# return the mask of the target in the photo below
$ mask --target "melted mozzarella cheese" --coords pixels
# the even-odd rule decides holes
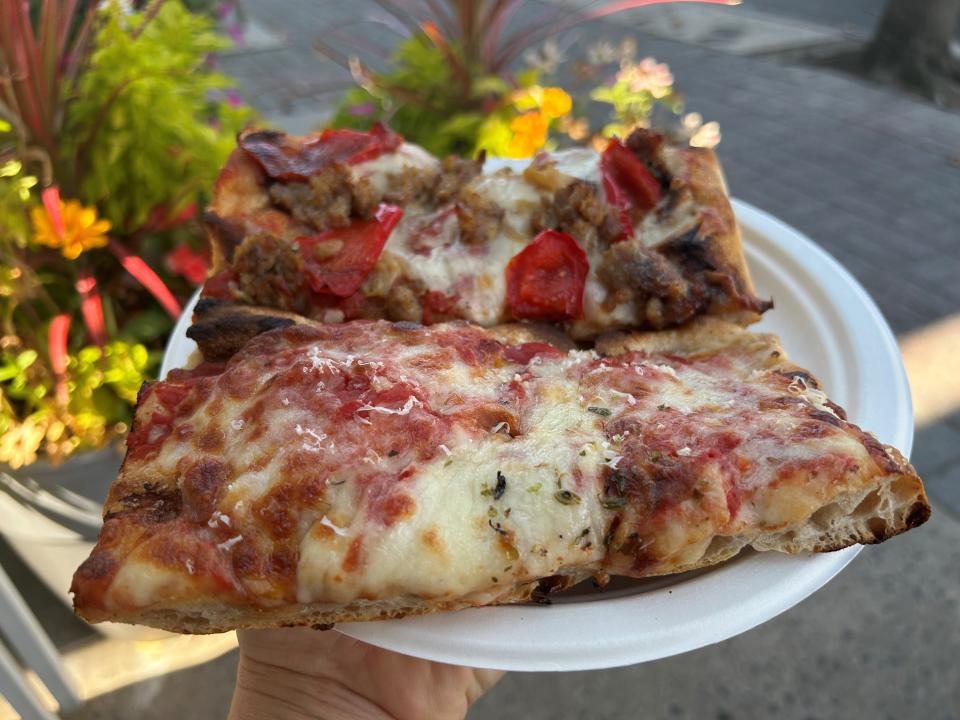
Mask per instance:
[[[297,595],[300,602],[323,601],[347,602],[366,593],[380,594],[390,587],[405,594],[427,598],[455,599],[489,592],[492,585],[511,586],[518,579],[534,579],[555,574],[565,569],[600,563],[604,552],[601,540],[608,521],[592,482],[577,483],[573,470],[588,478],[596,476],[603,457],[600,453],[579,454],[582,445],[600,443],[602,433],[596,415],[589,413],[578,399],[575,385],[554,382],[540,391],[549,394],[534,406],[521,435],[513,439],[502,434],[457,432],[446,444],[451,448],[417,470],[408,489],[418,504],[415,517],[383,528],[375,519],[360,519],[352,525],[361,530],[366,553],[363,573],[345,573],[342,569],[343,554],[351,539],[310,532],[301,540]],[[486,379],[458,385],[460,392],[484,394]],[[575,494],[579,501],[563,504],[554,497],[562,488]],[[502,494],[495,498],[498,474],[506,479]]]
[[[768,353],[684,361],[671,356],[632,356],[602,360],[592,351],[573,351],[562,357],[537,356],[524,366],[500,360],[473,366],[456,360],[459,344],[479,341],[474,330],[442,325],[409,332],[385,324],[349,326],[343,339],[303,345],[232,362],[226,373],[257,370],[243,400],[219,392],[181,421],[193,433],[171,433],[149,464],[149,477],[182,477],[198,456],[198,437],[222,435],[226,444],[216,454],[231,466],[231,474],[208,517],[196,517],[197,532],[213,540],[193,544],[229,569],[240,552],[271,558],[277,533],[292,540],[297,566],[288,591],[300,602],[348,603],[362,598],[494,601],[516,585],[557,574],[667,572],[697,560],[714,536],[735,536],[746,528],[773,530],[802,522],[817,508],[868,478],[871,457],[857,434],[827,421],[810,433],[811,409],[832,414],[822,393],[764,368]],[[179,556],[184,567],[159,567],[147,562],[124,564],[110,588],[112,606],[144,606],[189,594],[199,568],[209,566],[210,556]],[[284,602],[272,577],[247,574],[236,581],[264,606]],[[636,483],[619,504],[608,502],[614,472]],[[511,423],[488,421],[490,411],[510,413]],[[617,527],[626,551],[607,545]],[[123,472],[144,472],[144,461],[131,461]],[[277,511],[292,513],[293,522],[271,520]],[[660,492],[673,493],[674,501],[658,507]],[[312,391],[326,398],[319,406],[306,398]],[[393,492],[401,492],[399,506],[388,503]],[[645,494],[651,480],[659,485],[652,497]],[[839,457],[841,465],[818,465]]]
[[[471,189],[504,209],[504,218],[496,235],[482,245],[468,246],[461,242],[456,214],[448,213],[438,227],[432,228],[430,237],[425,241],[420,237],[423,232],[423,220],[412,213],[400,223],[390,236],[385,249],[405,260],[408,275],[429,289],[453,296],[461,315],[472,322],[488,326],[505,320],[505,269],[510,260],[531,239],[530,220],[534,209],[540,207],[540,193],[511,170],[503,170],[496,173],[478,178],[469,185]]]
[[[535,212],[540,212],[547,197],[544,192],[527,181],[522,173],[508,167],[484,173],[470,183],[467,188],[504,210],[503,217],[495,236],[481,244],[470,246],[461,241],[457,216],[449,211],[425,232],[424,209],[412,205],[388,240],[386,250],[405,260],[406,274],[416,285],[454,299],[456,315],[485,327],[507,321],[505,270],[510,260],[534,238],[532,219]],[[588,250],[589,271],[585,285],[581,325],[587,329],[628,327],[643,319],[643,311],[632,297],[611,306],[608,302],[609,291],[596,274],[604,248],[594,244]],[[405,144],[398,151],[352,167],[354,179],[367,178],[379,192],[385,191],[396,175],[410,169],[439,171],[439,162],[417,146]],[[650,213],[635,230],[647,246],[653,247],[675,234],[692,228],[698,220],[697,210],[688,194],[679,198],[667,221],[655,213]],[[601,187],[600,155],[591,149],[579,148],[551,153],[548,157],[559,173]],[[682,161],[682,157],[667,154],[668,165]]]
[[[523,176],[506,167],[490,174],[482,175],[470,184],[471,189],[503,209],[504,213],[501,229],[494,242],[513,241],[513,250],[517,251],[516,241],[526,244],[531,237],[532,232],[530,223],[533,212],[541,207],[541,193],[525,180]]]
[[[602,181],[599,162],[600,157],[598,153],[588,148],[575,148],[556,152],[548,154],[549,160],[553,162],[556,170],[565,175],[589,182],[600,187]]]
[[[392,176],[401,175],[405,172],[412,170],[427,170],[438,171],[441,163],[435,157],[419,146],[404,142],[395,152],[383,154],[374,159],[351,166],[351,176],[354,181],[365,179],[370,182],[374,191],[381,195],[389,189],[388,184]]]

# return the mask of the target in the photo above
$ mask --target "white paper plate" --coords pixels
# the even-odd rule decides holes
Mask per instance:
[[[718,642],[750,629],[792,607],[828,582],[859,553],[859,546],[817,556],[746,552],[719,567],[671,577],[642,581],[616,580],[603,591],[579,586],[555,598],[551,606],[523,605],[482,608],[390,621],[337,625],[342,633],[375,645],[422,658],[462,665],[524,671],[579,670],[620,666],[667,657]],[[894,336],[873,301],[855,279],[815,243],[786,224],[742,201],[733,202],[742,231],[746,255],[759,296],[774,298],[776,305],[756,328],[778,332],[791,359],[813,372],[831,397],[845,408],[851,420],[909,455],[913,438],[913,417],[908,383]],[[175,328],[164,359],[162,372],[183,365],[195,347],[184,335],[192,308],[192,302]]]

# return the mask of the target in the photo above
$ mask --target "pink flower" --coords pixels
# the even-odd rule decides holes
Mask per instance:
[[[243,43],[244,35],[242,27],[238,24],[231,23],[226,26],[226,30],[228,35],[234,43],[239,45]]]
[[[166,255],[165,260],[168,269],[172,272],[183,277],[194,286],[200,286],[207,277],[207,259],[203,253],[196,252],[186,245],[181,245]]]
[[[637,64],[624,64],[616,79],[626,81],[631,92],[648,92],[657,98],[665,97],[669,92],[674,80],[669,68],[665,63],[657,63],[653,58],[646,57]]]

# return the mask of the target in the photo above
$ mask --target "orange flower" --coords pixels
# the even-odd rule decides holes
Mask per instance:
[[[78,201],[70,200],[65,202],[61,200],[59,204],[63,228],[58,233],[46,209],[42,207],[36,207],[30,212],[34,230],[34,240],[39,244],[54,248],[58,248],[67,259],[76,259],[81,253],[90,249],[105,246],[108,241],[106,234],[112,226],[108,220],[98,219],[95,208],[82,206]]]
[[[532,111],[521,114],[512,120],[510,130],[514,133],[508,147],[508,157],[523,158],[531,156],[545,144],[549,125],[549,120],[542,112]]]
[[[572,108],[572,102],[571,98],[563,89],[556,87],[548,87],[543,89],[543,95],[541,105],[541,109],[543,113],[547,118],[554,119],[558,118],[570,112]]]

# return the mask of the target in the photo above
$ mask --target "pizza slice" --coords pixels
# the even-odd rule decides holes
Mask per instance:
[[[745,325],[771,305],[755,297],[719,165],[712,151],[673,143],[653,131],[636,130],[623,142],[614,139],[602,155],[585,149],[540,154],[522,172],[506,169],[484,174],[484,161],[451,157],[441,161],[378,125],[369,133],[334,129],[300,138],[273,131],[246,131],[219,177],[206,221],[214,253],[214,273],[202,291],[205,298],[277,308],[331,323],[358,318],[434,323],[461,318],[486,327],[516,320],[559,322],[577,339],[589,339],[607,330],[673,327],[701,315],[720,316]]]
[[[322,324],[279,318],[279,326],[256,335],[226,362],[206,362],[143,388],[119,480],[111,487],[99,542],[73,578],[75,610],[86,619],[141,623],[179,632],[207,633],[239,628],[357,621],[536,599],[586,578],[644,577],[701,568],[730,558],[745,548],[791,552],[835,550],[855,543],[878,543],[926,521],[930,512],[921,481],[902,455],[848,421],[809,373],[789,363],[775,338],[707,317],[677,330],[606,337],[592,350],[571,349],[525,325],[487,330],[459,322],[431,326],[373,321]]]

